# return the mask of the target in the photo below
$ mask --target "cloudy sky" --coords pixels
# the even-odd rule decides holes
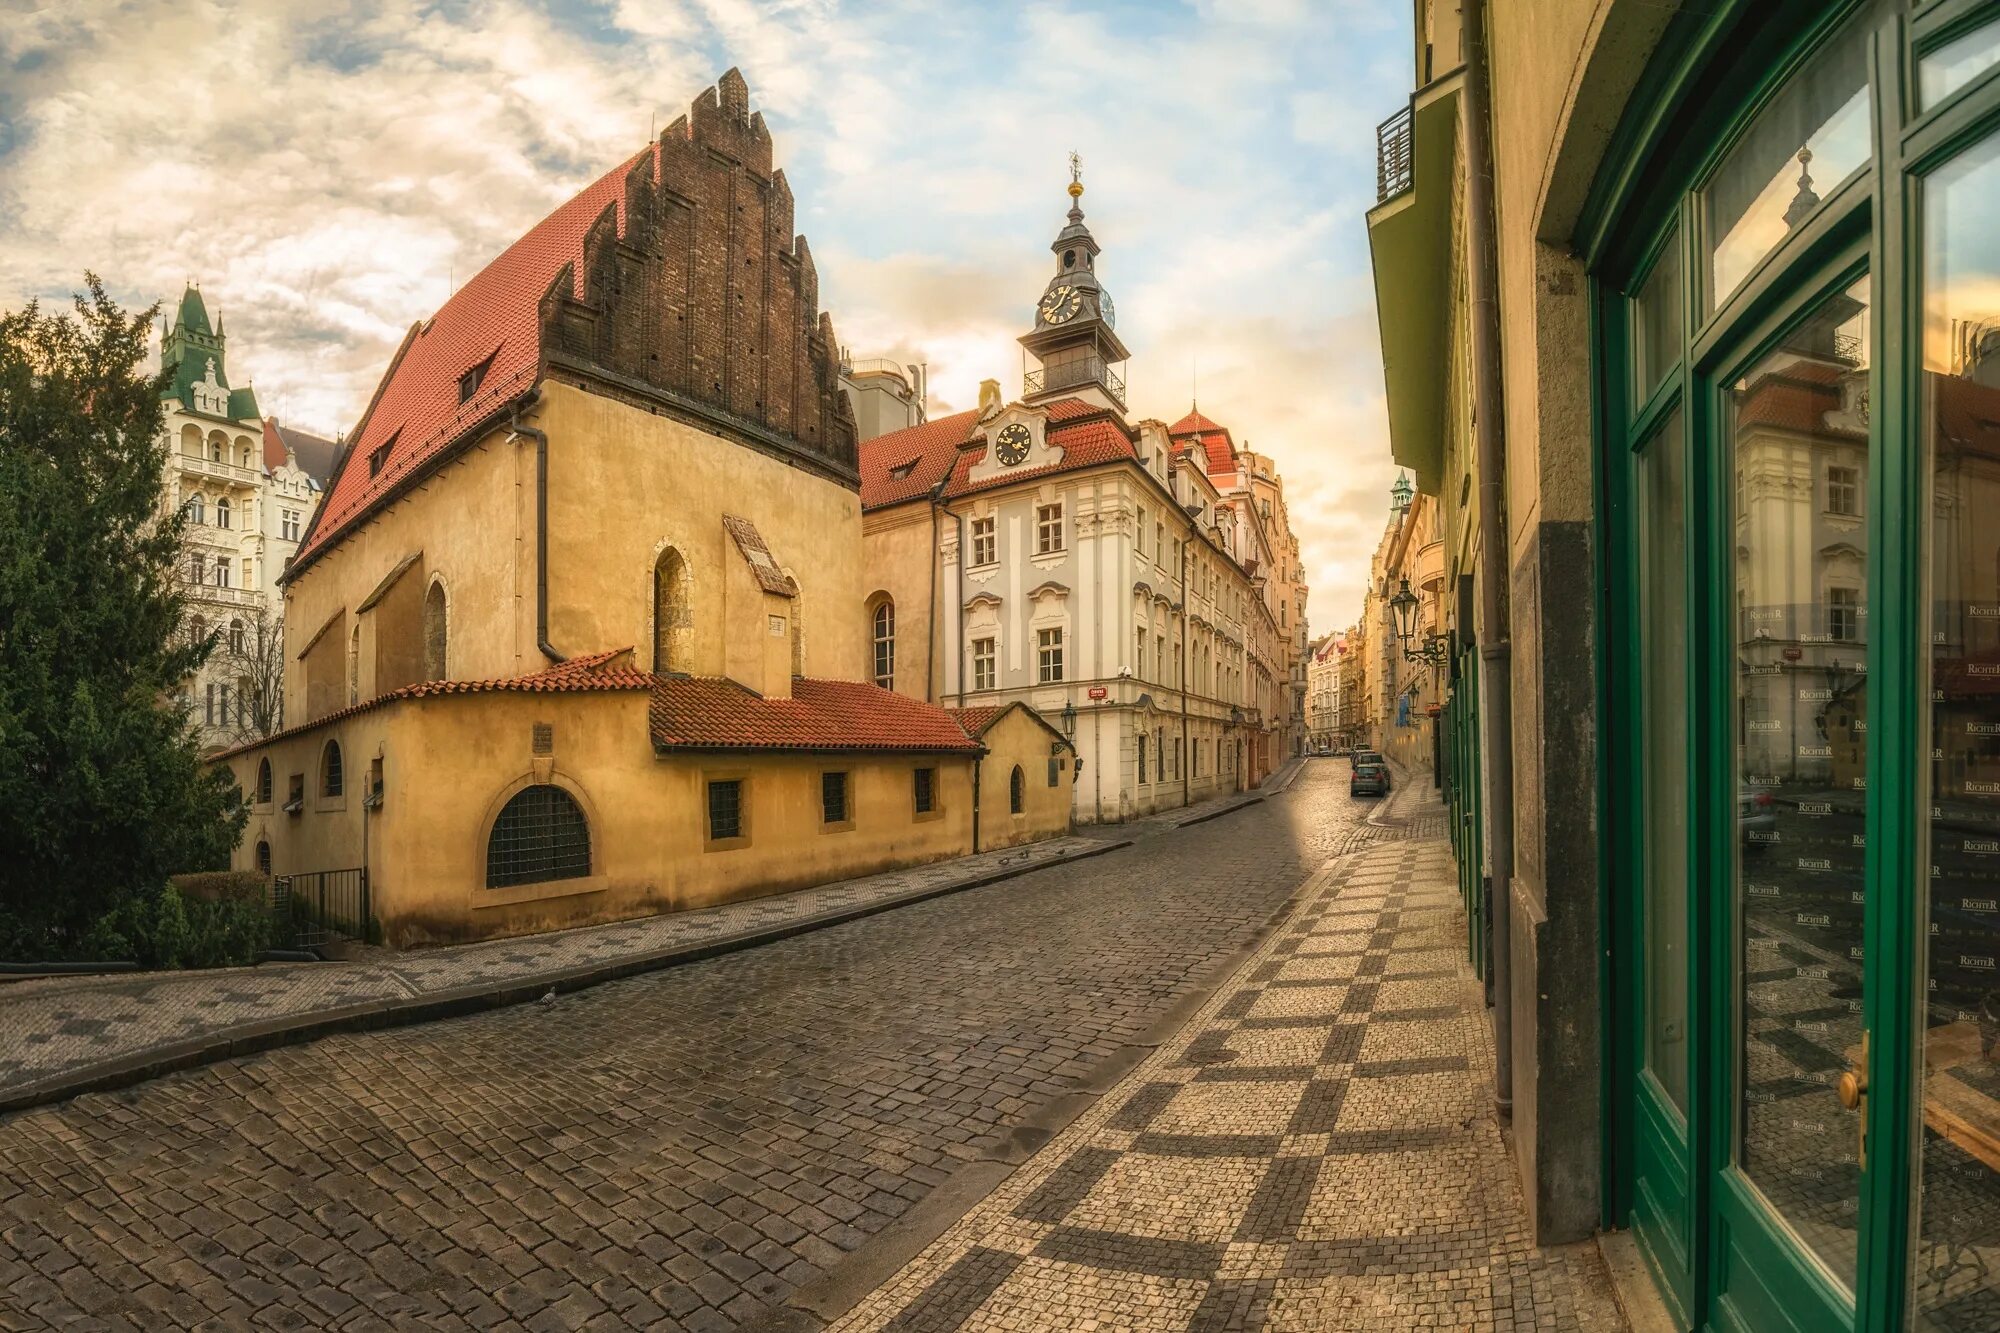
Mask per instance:
[[[1022,334],[1054,261],[1047,248],[1063,221],[1068,151],[1083,154],[1087,212],[1132,356],[1128,396],[1134,415],[1178,419],[1198,388],[1201,410],[1279,461],[1307,561],[1315,633],[1353,620],[1391,480],[1363,214],[1373,200],[1373,127],[1408,94],[1408,6],[1388,0],[404,0],[346,6],[327,0],[0,0],[0,307],[65,296],[94,268],[119,299],[142,307],[196,280],[227,321],[232,379],[253,379],[264,410],[329,436],[352,425],[405,328],[562,200],[640,146],[729,65],[741,67],[771,127],[841,340],[856,353],[929,362],[934,414],[971,406],[982,377],[1018,393]]]

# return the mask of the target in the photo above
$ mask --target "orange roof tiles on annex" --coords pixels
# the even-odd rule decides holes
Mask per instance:
[[[332,481],[293,566],[296,570],[328,545],[398,482],[537,381],[541,362],[539,305],[565,265],[572,264],[573,294],[581,296],[581,258],[584,236],[607,208],[617,207],[622,231],[625,178],[641,160],[651,157],[657,174],[656,146],[648,145],[551,213],[469,280],[429,319],[407,334],[354,433],[339,473]],[[467,371],[486,365],[478,391],[461,403],[458,384]],[[389,450],[380,467],[371,470],[368,460],[386,445]]]
[[[974,484],[969,473],[985,457],[986,447],[977,435],[978,412],[969,410],[864,441],[860,448],[861,500],[864,511],[922,498],[943,479],[950,478],[945,493],[950,498],[1030,478],[1123,459],[1138,459],[1133,440],[1108,411],[1079,399],[1069,398],[1048,402],[1048,444],[1064,452],[1060,462],[1035,468],[1016,468]]]
[[[659,677],[649,709],[654,745],[668,749],[720,750],[937,752],[975,754],[982,749],[942,708],[866,683],[795,677],[790,700],[766,699],[727,679],[700,677]]]

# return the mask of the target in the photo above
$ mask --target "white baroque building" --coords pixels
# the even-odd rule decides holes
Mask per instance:
[[[221,320],[212,323],[200,291],[191,286],[183,294],[172,324],[162,335],[162,369],[168,376],[164,427],[169,446],[165,500],[187,513],[182,571],[189,588],[188,631],[216,637],[209,660],[180,692],[207,749],[230,746],[282,725],[282,601],[277,582],[320,500],[334,445],[261,418],[252,388],[230,385]]]

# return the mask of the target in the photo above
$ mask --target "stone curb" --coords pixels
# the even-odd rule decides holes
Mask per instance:
[[[1124,838],[1031,864],[997,869],[984,875],[732,937],[400,999],[379,1000],[239,1025],[0,1091],[0,1114],[11,1113],[89,1093],[123,1087],[178,1070],[344,1032],[372,1030],[454,1017],[538,999],[551,992],[572,992],[608,982],[752,948],[1055,867],[1099,856],[1133,845]]]

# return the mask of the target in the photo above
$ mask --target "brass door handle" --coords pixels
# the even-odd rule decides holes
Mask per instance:
[[[1836,1089],[1840,1104],[1847,1110],[1857,1112],[1857,1164],[1864,1172],[1867,1167],[1867,1100],[1869,1089],[1870,1033],[1863,1031],[1858,1061],[1838,1078]]]

